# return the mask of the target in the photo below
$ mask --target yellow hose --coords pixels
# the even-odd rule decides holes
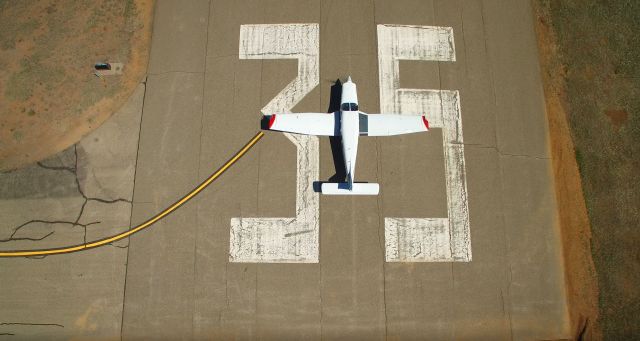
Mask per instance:
[[[167,208],[141,224],[126,231],[113,236],[108,237],[88,243],[65,247],[34,250],[20,250],[0,251],[0,257],[18,257],[41,256],[69,253],[91,249],[106,245],[120,240],[130,236],[154,224],[176,210],[188,201],[197,195],[214,181],[243,156],[265,135],[261,130],[241,149],[221,167],[195,188],[176,202]]]

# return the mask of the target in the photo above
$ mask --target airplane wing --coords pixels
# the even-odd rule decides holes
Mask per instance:
[[[262,120],[262,129],[309,135],[324,136],[340,136],[339,120],[337,123],[335,113],[296,113],[294,114],[279,114],[265,115]]]
[[[360,135],[375,136],[387,136],[414,133],[428,131],[429,129],[429,124],[425,116],[392,114],[368,114],[360,113]]]

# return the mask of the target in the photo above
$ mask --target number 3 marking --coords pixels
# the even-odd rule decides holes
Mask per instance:
[[[319,259],[319,196],[313,190],[313,181],[317,181],[319,174],[319,143],[317,137],[292,134],[284,134],[296,146],[297,162],[296,217],[278,218],[232,218],[230,234],[230,262],[299,263],[317,263]],[[319,84],[319,28],[318,24],[284,24],[280,25],[242,25],[240,29],[239,59],[298,59],[298,76],[261,110],[268,113],[288,112],[313,89]]]

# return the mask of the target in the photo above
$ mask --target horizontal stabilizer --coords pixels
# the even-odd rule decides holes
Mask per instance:
[[[375,183],[353,183],[351,189],[349,189],[349,183],[322,183],[321,190],[322,194],[329,195],[378,195],[379,191],[379,184]]]

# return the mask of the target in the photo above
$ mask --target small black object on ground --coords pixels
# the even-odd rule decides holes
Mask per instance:
[[[108,63],[96,63],[95,65],[95,69],[98,70],[111,70],[111,65]]]

